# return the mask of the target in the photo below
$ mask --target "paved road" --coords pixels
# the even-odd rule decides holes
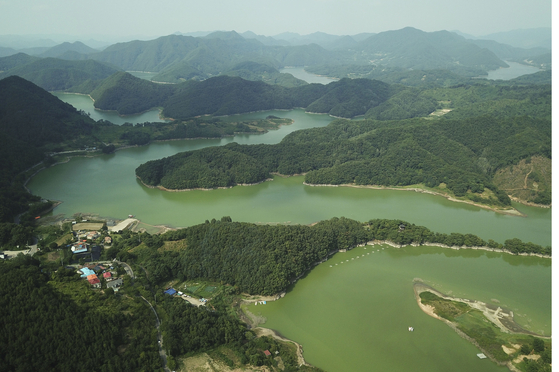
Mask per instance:
[[[134,273],[132,269],[127,263],[118,261],[115,261],[123,266],[126,272],[131,278],[132,280],[135,279]]]
[[[13,251],[7,250],[3,251],[4,254],[10,258],[16,257],[17,255],[21,253],[21,254],[28,255],[26,254],[32,255],[36,252],[37,248],[35,244],[34,248],[31,248],[34,246],[29,246],[28,249],[23,250]]]
[[[160,322],[156,311],[148,300],[142,296],[141,296],[143,300],[149,304],[156,317],[156,327],[158,334],[159,354],[162,360],[164,370],[167,372],[171,372],[169,368],[167,366],[167,360],[166,353],[163,347],[163,342],[162,335],[160,329]]]

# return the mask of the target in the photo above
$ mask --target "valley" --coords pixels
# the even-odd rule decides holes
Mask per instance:
[[[546,47],[514,47],[487,40],[474,40],[449,31],[426,32],[407,26],[397,30],[337,38],[316,34],[300,44],[244,33],[218,31],[204,36],[172,35],[113,44],[101,50],[68,43],[41,54],[13,53],[0,59],[0,153],[4,159],[0,182],[0,247],[5,251],[24,252],[0,263],[4,319],[15,344],[22,345],[25,337],[38,353],[32,357],[0,336],[2,369],[66,369],[75,361],[47,337],[68,340],[81,318],[108,325],[104,342],[96,341],[97,365],[91,364],[95,356],[77,351],[88,370],[165,370],[368,371],[373,370],[550,371],[552,214],[551,66]],[[39,314],[37,308],[48,309],[56,321],[42,320],[49,336],[27,336],[23,313]],[[87,282],[75,270],[114,262],[122,288],[115,290],[105,272]],[[487,319],[506,314],[501,327],[488,326]],[[420,306],[432,306],[439,319],[425,315]],[[86,240],[75,254],[70,243],[78,239]],[[136,222],[124,229],[116,228],[127,217]],[[37,356],[49,355],[42,367]],[[100,341],[98,330],[86,329]],[[483,351],[491,360],[476,357]]]

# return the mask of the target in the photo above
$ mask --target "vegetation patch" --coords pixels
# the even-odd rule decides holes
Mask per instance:
[[[501,169],[497,171],[493,179],[494,183],[501,189],[508,193],[512,197],[520,201],[546,205],[551,204],[551,159],[540,156],[532,156],[522,160],[516,164]]]
[[[418,294],[422,304],[432,307],[434,314],[449,321],[450,325],[458,330],[468,339],[483,351],[491,359],[501,364],[513,365],[523,371],[551,371],[551,340],[541,338],[526,334],[521,334],[510,331],[505,332],[492,321],[488,319],[485,313],[464,302],[443,298],[430,291],[426,290]]]
[[[457,317],[462,315],[472,310],[468,305],[463,303],[444,299],[429,291],[425,291],[420,294],[420,296],[422,303],[431,306],[435,308],[435,313],[441,317],[452,321]]]

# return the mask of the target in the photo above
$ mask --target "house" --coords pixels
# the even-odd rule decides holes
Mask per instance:
[[[107,283],[107,288],[111,288],[115,291],[118,291],[119,287],[123,284],[123,279],[121,278],[119,278]]]
[[[111,272],[104,272],[103,275],[104,278],[108,281],[112,280],[112,276]]]
[[[77,254],[87,252],[87,244],[83,242],[78,242],[71,247],[71,252],[72,250],[73,254]]]
[[[110,244],[108,245],[112,244],[112,238],[110,236],[106,236],[104,239],[104,244]]]
[[[164,293],[172,296],[178,292],[175,289],[171,288],[170,288],[165,291],[164,292]]]
[[[104,270],[105,269],[99,266],[101,265],[89,264],[87,267],[91,270],[95,272],[96,273],[98,273]]]
[[[271,356],[272,355],[270,351],[269,350],[265,350],[264,353],[266,356]]]
[[[87,267],[83,267],[78,271],[82,273],[81,277],[87,277],[95,274],[95,272]]]
[[[90,231],[90,232],[86,234],[86,239],[93,240],[98,238],[99,237],[99,233],[96,231]]]
[[[94,274],[87,276],[87,279],[90,284],[94,287],[96,288],[100,288],[101,286],[101,284],[99,278]]]

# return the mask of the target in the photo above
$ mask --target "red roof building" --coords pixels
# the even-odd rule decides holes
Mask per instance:
[[[105,279],[110,278],[112,277],[111,272],[105,272],[104,271],[103,276]]]
[[[271,352],[269,350],[265,350],[264,353],[266,356],[271,356]]]
[[[88,280],[91,285],[100,284],[100,282],[99,278],[95,277],[96,278],[88,279]]]
[[[91,285],[100,284],[100,280],[99,279],[95,274],[92,274],[87,276],[87,279]]]

